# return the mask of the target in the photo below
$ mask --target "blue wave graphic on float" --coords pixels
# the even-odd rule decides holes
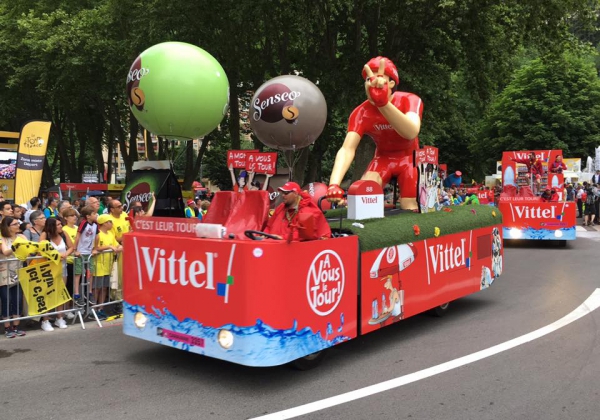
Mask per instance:
[[[175,348],[244,365],[262,367],[280,365],[327,348],[350,339],[350,337],[339,335],[332,337],[334,329],[332,325],[328,324],[325,338],[321,337],[321,331],[314,332],[308,327],[299,330],[296,320],[289,329],[279,329],[273,328],[258,319],[254,326],[243,327],[227,324],[217,328],[203,325],[195,320],[187,318],[181,322],[165,308],[161,310],[153,307],[151,313],[143,306],[132,305],[125,302],[123,329],[125,334]],[[218,332],[223,329],[231,331],[234,337],[233,346],[227,350],[221,347],[217,340]],[[147,318],[145,327],[141,330],[134,325],[134,314],[142,312]],[[342,313],[337,331],[341,332],[345,318]],[[187,341],[177,337],[190,337]],[[189,343],[197,343],[202,342],[201,346]]]
[[[521,229],[521,238],[515,238],[511,236],[511,230],[514,228],[503,227],[503,235],[504,239],[511,239],[534,240],[576,240],[576,229],[574,226],[569,228],[563,228],[554,230],[544,229],[525,228]],[[554,234],[558,230],[562,232],[562,236],[558,237]]]

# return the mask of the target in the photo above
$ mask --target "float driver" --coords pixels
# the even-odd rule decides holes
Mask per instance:
[[[316,239],[327,239],[331,237],[331,230],[328,223],[319,207],[313,202],[311,196],[306,192],[302,191],[299,185],[294,182],[288,182],[278,189],[283,197],[283,201],[275,210],[273,216],[269,218],[267,226],[263,231],[284,240],[293,241]],[[307,218],[312,218],[312,225],[311,232],[300,232],[304,227],[300,224]]]
[[[399,82],[397,69],[391,61],[384,57],[377,57],[370,60],[364,67],[362,74],[365,79],[366,100],[353,111],[349,119],[348,131],[343,144],[336,157],[327,194],[328,201],[339,201],[344,193],[340,185],[355,156],[355,152],[363,136],[368,134],[376,144],[375,154],[362,178],[364,180],[372,180],[384,186],[395,176],[397,179],[401,197],[399,206],[404,209],[417,209],[417,169],[413,163],[414,150],[419,148],[418,136],[420,129],[423,107],[421,99],[412,93],[404,92],[392,92]]]

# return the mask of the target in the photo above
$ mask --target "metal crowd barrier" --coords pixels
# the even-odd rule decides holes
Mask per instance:
[[[86,330],[84,318],[93,318],[100,328],[102,328],[102,321],[98,315],[98,311],[106,307],[122,304],[122,287],[121,272],[114,266],[119,264],[115,261],[111,265],[110,283],[107,292],[107,301],[100,303],[90,303],[88,298],[90,294],[94,295],[94,278],[95,266],[100,258],[110,258],[114,261],[113,250],[106,250],[90,258],[78,257],[73,257],[82,259],[82,271],[79,290],[85,301],[85,306],[80,307],[75,304],[74,297],[74,263],[73,267],[73,281],[70,289],[66,287],[72,300],[61,305],[71,305],[70,309],[52,310],[40,314],[28,315],[28,306],[20,283],[13,286],[0,286],[6,288],[8,309],[0,308],[0,316],[5,311],[9,313],[11,296],[10,289],[18,287],[17,295],[20,301],[17,307],[21,316],[12,318],[9,314],[8,319],[1,319],[0,323],[18,321],[35,320],[61,314],[65,315],[70,312],[75,314],[70,325],[74,325],[78,319],[82,329]],[[25,262],[16,258],[8,258],[0,260],[0,264],[6,264],[10,262],[18,262],[22,265],[19,269],[29,265],[29,261],[46,258],[41,256],[27,257]],[[123,315],[121,309],[121,314],[116,314],[106,318],[108,320],[119,318]],[[122,259],[122,252],[117,257]],[[116,289],[111,288],[116,284]],[[114,280],[113,276],[118,276]],[[111,293],[114,289],[115,293]]]

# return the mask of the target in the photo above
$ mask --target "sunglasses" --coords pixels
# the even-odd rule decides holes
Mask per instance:
[[[282,195],[287,195],[293,192],[294,191],[281,191]]]

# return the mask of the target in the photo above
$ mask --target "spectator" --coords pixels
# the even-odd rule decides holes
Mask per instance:
[[[207,200],[203,200],[201,203],[201,211],[203,216],[206,215],[210,206],[211,202]]]
[[[583,187],[579,184],[577,185],[576,194],[576,201],[578,212],[577,218],[582,218],[583,212],[583,197],[585,193],[585,191]]]
[[[574,201],[575,195],[575,191],[572,184],[567,184],[566,189],[566,201]]]
[[[34,242],[40,242],[40,236],[45,226],[46,217],[45,217],[43,211],[37,210],[30,214],[31,226],[30,228],[23,232],[27,240]]]
[[[100,304],[106,303],[105,302],[110,284],[110,276],[112,269],[115,254],[121,252],[122,248],[117,241],[112,231],[113,225],[113,218],[108,215],[100,215],[97,220],[99,231],[96,237],[93,252],[95,260],[94,287],[94,298]],[[100,319],[106,319],[107,317],[103,309],[99,309],[96,313]],[[104,252],[111,250],[113,252]]]
[[[58,210],[57,208],[58,204],[58,200],[54,197],[49,197],[47,201],[47,207],[43,210],[44,214],[47,219],[51,218],[55,218],[59,216]]]
[[[331,237],[331,230],[322,212],[312,200],[309,194],[302,191],[299,185],[294,182],[288,182],[279,188],[283,196],[283,201],[275,210],[273,215],[269,220],[265,232],[274,235],[280,239],[284,239],[292,241],[298,241],[307,238],[301,238],[298,226],[302,216],[312,216],[314,219],[314,239],[326,239]]]
[[[48,240],[55,250],[59,252],[62,266],[62,276],[66,286],[68,287],[67,282],[68,273],[67,272],[67,257],[73,252],[74,247],[70,237],[63,232],[62,221],[56,217],[47,218],[44,230],[40,236],[40,241]],[[61,329],[66,329],[67,325],[63,313],[58,313],[54,325]],[[63,304],[55,309],[60,312],[65,309]],[[42,329],[45,331],[51,331],[45,328],[42,322]]]
[[[100,211],[100,204],[99,200],[95,197],[89,197],[86,199],[85,206],[89,206],[93,208],[97,214],[102,214]]]
[[[77,226],[78,214],[74,208],[67,208],[62,211],[61,215],[65,223],[62,228],[64,233],[70,238],[72,243],[75,244],[77,235]],[[67,259],[67,288],[72,297],[74,294],[74,249],[73,252]],[[72,312],[68,312],[66,316],[70,319],[75,316]]]
[[[123,235],[131,231],[131,227],[128,216],[123,210],[123,206],[119,200],[114,199],[109,202],[108,214],[113,222],[112,227],[112,231],[115,238],[120,245],[123,239]]]
[[[85,268],[89,264],[98,230],[96,222],[98,217],[97,208],[90,206],[85,206],[81,211],[82,220],[78,228],[75,242],[74,279],[74,292],[73,299],[76,305],[80,307],[85,307],[85,300],[80,291],[80,280]],[[88,300],[91,305],[95,304],[92,293],[88,286]]]
[[[26,209],[22,206],[13,204],[12,206],[13,212],[13,217],[18,220],[20,224],[23,222]]]
[[[10,338],[27,335],[19,327],[20,321],[16,320],[12,321],[12,326],[9,317],[16,318],[20,317],[21,312],[22,292],[17,275],[20,264],[19,261],[11,261],[7,262],[0,262],[0,295],[1,317],[4,321],[5,331],[5,337]],[[19,232],[19,224],[17,220],[10,216],[5,216],[0,223],[1,242],[1,248],[0,261],[15,257],[11,248],[13,242],[17,237],[22,236]]]
[[[5,217],[8,216],[14,217],[13,213],[13,209],[11,203],[7,201],[1,201],[0,204],[0,220]]]
[[[596,211],[595,208],[595,204],[596,198],[592,187],[591,185],[586,188],[585,208],[584,211],[584,221],[583,226],[594,226],[594,220]]]
[[[195,218],[197,217],[201,219],[202,216],[197,210],[196,204],[192,198],[187,201],[187,205],[185,209],[184,208],[184,213],[186,218]]]
[[[30,223],[30,217],[31,213],[35,211],[40,209],[41,201],[38,197],[32,197],[30,201],[30,209],[26,211],[24,218],[24,222]]]
[[[154,210],[156,202],[156,200],[153,192],[151,192],[151,202],[148,208],[148,212],[144,211],[141,202],[135,202],[139,204],[137,204],[132,207],[132,211],[130,214],[130,222],[136,218],[136,217],[145,216],[149,217],[153,215]]]

